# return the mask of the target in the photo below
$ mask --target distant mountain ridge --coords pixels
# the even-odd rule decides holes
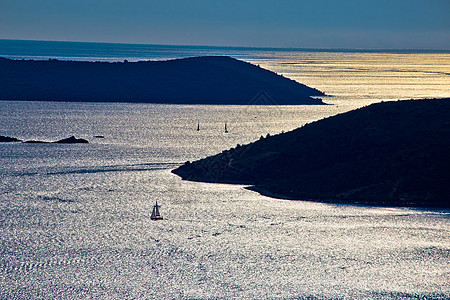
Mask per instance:
[[[324,96],[324,93],[255,65],[226,56],[205,56],[164,61],[118,62],[90,62],[47,60],[43,61],[0,59],[0,100],[87,101],[110,102],[137,102],[183,104],[233,104],[237,105],[258,104],[288,105],[305,104],[323,104],[322,100],[313,97]]]
[[[188,162],[172,171],[186,180],[253,185],[252,189],[267,195],[295,199],[308,199],[337,203],[351,203],[387,206],[449,207],[450,185],[448,181],[450,168],[450,98],[437,100],[414,100],[378,103],[311,123],[290,132],[263,138],[253,143],[236,147],[216,155],[193,162]]]

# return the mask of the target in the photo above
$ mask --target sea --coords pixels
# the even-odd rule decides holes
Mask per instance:
[[[380,207],[321,203],[270,198],[248,190],[244,186],[183,181],[170,171],[186,161],[193,161],[257,139],[263,136],[285,132],[312,122],[377,102],[409,99],[450,97],[450,51],[396,50],[294,49],[146,45],[0,40],[0,56],[15,59],[98,61],[121,61],[164,60],[207,55],[226,55],[252,63],[325,92],[324,105],[288,106],[264,106],[172,105],[133,103],[33,102],[6,100],[0,101],[0,134],[26,140],[54,141],[74,135],[88,140],[89,144],[43,144],[1,143],[0,150],[0,299],[450,299],[450,209]],[[156,201],[164,220],[152,221],[149,216]],[[229,133],[223,132],[225,122]]]

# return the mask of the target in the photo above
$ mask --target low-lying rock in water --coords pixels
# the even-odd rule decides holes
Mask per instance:
[[[18,139],[13,137],[3,136],[0,135],[0,142],[20,142],[22,141]]]
[[[28,140],[29,141],[24,141],[24,143],[33,144],[46,144],[51,142],[44,141]]]
[[[266,137],[247,145],[240,146],[201,160],[184,164],[172,172],[187,180],[226,183],[237,183],[254,185],[253,189],[267,195],[293,199],[312,199],[325,202],[391,206],[430,207],[450,207],[450,185],[447,180],[450,169],[450,99],[436,99],[432,100],[414,100],[379,103],[311,123],[290,132]]]
[[[72,144],[77,143],[90,143],[87,140],[83,139],[78,139],[73,136],[71,136],[71,137],[57,141],[53,142],[56,143]]]
[[[33,140],[23,141],[23,143],[32,144],[42,144],[53,143],[66,144],[85,143],[90,143],[86,140],[82,138],[78,139],[73,136],[71,136],[71,137],[52,142]],[[22,141],[16,138],[6,137],[4,136],[0,136],[0,142],[22,142]]]

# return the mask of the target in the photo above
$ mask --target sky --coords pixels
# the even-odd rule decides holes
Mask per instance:
[[[450,0],[242,0],[0,0],[0,39],[72,41],[177,45],[239,46],[250,47],[392,49],[450,49]]]

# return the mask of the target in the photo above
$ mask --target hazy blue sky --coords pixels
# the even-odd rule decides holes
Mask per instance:
[[[277,47],[352,48],[423,48],[450,49],[450,0],[315,0],[309,1],[295,0],[37,0],[0,0],[0,39],[18,39],[84,41],[187,45],[251,46]]]

